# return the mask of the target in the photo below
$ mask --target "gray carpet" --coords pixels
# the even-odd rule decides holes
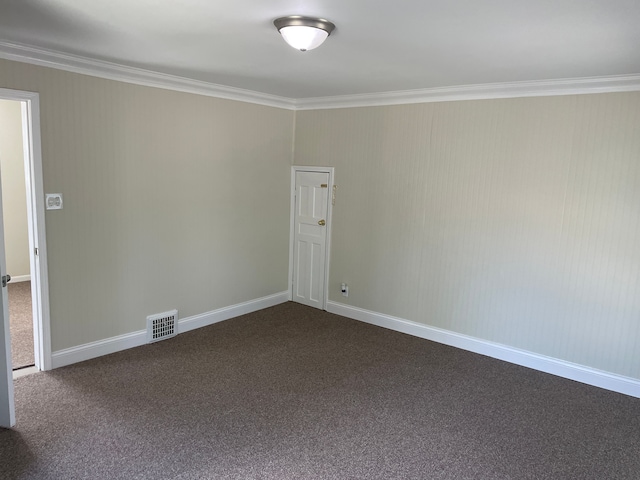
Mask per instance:
[[[13,369],[29,366],[34,364],[34,351],[33,328],[32,306],[31,299],[31,281],[26,282],[12,283],[8,284],[10,327],[12,358],[12,363]]]
[[[640,479],[640,400],[357,322],[296,304],[288,303],[180,335],[175,338],[52,371],[19,378],[15,383],[18,427],[0,432],[0,479],[406,479]]]

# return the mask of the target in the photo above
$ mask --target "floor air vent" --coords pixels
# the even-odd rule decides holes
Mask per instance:
[[[147,343],[151,343],[178,335],[177,334],[178,318],[178,313],[176,309],[165,313],[152,315],[147,317]]]

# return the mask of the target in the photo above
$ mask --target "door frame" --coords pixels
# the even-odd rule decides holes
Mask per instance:
[[[294,166],[292,166],[291,171],[290,204],[290,234],[289,257],[289,277],[288,300],[292,301],[293,297],[295,233],[296,175],[299,172],[304,172],[327,173],[329,178],[328,183],[327,207],[326,230],[325,255],[325,263],[324,267],[325,273],[324,296],[322,300],[322,310],[326,310],[328,301],[329,291],[329,277],[332,224],[332,213],[334,201],[334,167]]]
[[[34,350],[35,364],[38,370],[50,370],[52,366],[49,296],[48,267],[45,222],[45,197],[43,183],[40,122],[39,93],[0,88],[0,99],[17,101],[21,102],[22,112],[23,149],[25,168],[25,177],[27,193],[27,205],[32,301],[32,307],[34,327]],[[9,323],[9,318],[5,318],[5,322]],[[5,227],[1,225],[2,232]]]

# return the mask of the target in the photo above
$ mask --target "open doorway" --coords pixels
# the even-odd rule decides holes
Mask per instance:
[[[32,300],[31,281],[29,280],[13,283],[13,277],[8,287],[10,327],[12,362],[12,368],[13,372],[21,371],[35,366],[35,347],[32,308]]]
[[[29,209],[25,175],[25,169],[24,142],[24,134],[22,126],[22,106],[20,101],[0,99],[0,172],[3,214],[2,214],[5,248],[6,270],[11,277],[8,284],[12,369],[16,371],[35,366],[35,351],[32,304],[30,252],[29,247],[28,214]]]
[[[9,338],[5,340],[5,347],[11,346],[10,360],[15,379],[17,371],[31,367],[35,370],[50,370],[51,363],[48,291],[45,232],[44,223],[44,199],[40,145],[39,116],[39,96],[35,93],[0,89],[0,172],[2,200],[2,221],[0,233],[5,241],[5,257],[0,259],[4,264],[2,269],[6,278],[6,290],[9,306],[4,323],[8,327]]]

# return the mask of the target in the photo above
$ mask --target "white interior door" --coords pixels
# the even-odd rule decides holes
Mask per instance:
[[[6,267],[4,243],[4,231],[2,217],[2,200],[0,194],[0,276],[2,276],[2,283],[0,299],[0,411],[0,427],[8,428],[15,425],[15,415],[11,350],[10,334],[9,329],[8,294],[6,286],[6,278],[7,274]]]
[[[295,178],[294,239],[293,286],[292,301],[321,309],[325,308],[326,253],[327,241],[327,226],[329,173],[325,172],[297,171]]]

